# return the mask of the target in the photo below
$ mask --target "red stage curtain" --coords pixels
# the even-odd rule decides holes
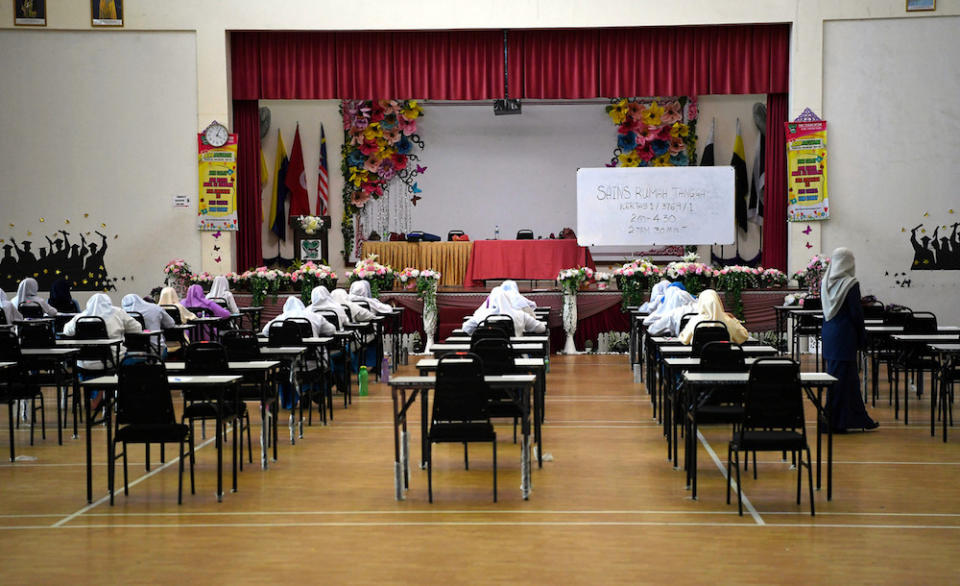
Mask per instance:
[[[716,27],[716,39],[711,48],[710,89],[709,94],[735,94],[786,93],[789,88],[789,55],[790,29],[788,25],[751,25],[747,26],[726,26]]]
[[[762,258],[761,263],[765,267],[787,271],[787,181],[785,133],[784,124],[787,120],[787,93],[777,93],[767,95],[765,191]]]
[[[521,55],[510,55],[523,67],[523,85],[511,83],[511,87],[522,88],[523,92],[514,94],[529,99],[568,99],[591,98],[598,96],[598,39],[601,33],[596,29],[577,30],[550,30],[518,31],[509,35],[516,38]]]
[[[715,36],[715,27],[652,27],[648,28],[614,29],[601,31],[599,42],[599,96],[614,97],[674,95],[701,95],[710,93],[709,75],[710,57]]]
[[[237,100],[256,100],[261,98],[260,77],[260,33],[233,32],[231,36],[231,59],[232,99]]]
[[[238,271],[262,265],[261,233],[260,168],[260,142],[258,104],[257,100],[235,100],[233,104],[234,122],[234,131],[238,136],[238,159],[237,202],[238,216],[237,249],[236,254]]]
[[[337,85],[338,72],[337,37],[335,33],[312,32],[285,32],[281,34],[261,33],[260,65],[261,75],[261,99],[334,99],[340,97]]]

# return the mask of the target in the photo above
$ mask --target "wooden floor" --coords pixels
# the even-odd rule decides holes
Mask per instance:
[[[758,481],[745,476],[744,490],[754,512],[741,517],[724,500],[724,478],[712,455],[725,463],[728,428],[705,429],[699,455],[700,499],[693,502],[684,487],[684,474],[666,460],[666,447],[643,385],[634,383],[624,356],[555,356],[549,373],[544,450],[552,459],[533,472],[534,490],[528,502],[520,497],[519,448],[511,443],[511,426],[499,425],[500,503],[491,501],[491,455],[488,447],[472,446],[470,471],[462,469],[462,447],[441,445],[435,449],[434,504],[427,503],[426,472],[413,467],[407,501],[393,500],[390,390],[380,383],[346,410],[339,403],[333,425],[310,427],[295,447],[281,440],[279,460],[264,471],[254,464],[240,474],[239,492],[215,501],[215,447],[209,442],[198,451],[198,492],[176,504],[176,464],[145,474],[140,447],[132,449],[130,496],[119,493],[114,507],[106,503],[105,430],[95,429],[95,504],[87,507],[84,496],[84,443],[81,437],[57,446],[55,427],[48,422],[48,439],[30,448],[26,426],[17,430],[18,453],[35,459],[0,464],[0,581],[4,583],[186,583],[292,581],[299,583],[668,583],[955,583],[960,575],[960,425],[950,444],[929,436],[928,400],[911,401],[911,426],[896,422],[886,402],[870,411],[882,423],[878,431],[837,436],[834,499],[827,503],[825,490],[816,494],[817,517],[811,519],[805,486],[802,506],[795,503],[795,472],[775,454],[761,458]],[[8,437],[4,414],[0,437]],[[419,457],[415,432],[413,458]]]

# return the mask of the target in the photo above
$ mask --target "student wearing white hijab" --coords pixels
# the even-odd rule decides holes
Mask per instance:
[[[292,295],[287,298],[283,308],[283,312],[266,324],[262,331],[263,334],[269,335],[269,331],[272,326],[289,318],[305,318],[310,322],[312,327],[314,336],[326,336],[333,335],[336,330],[332,324],[321,315],[307,310],[303,303],[297,296]]]
[[[656,310],[658,306],[662,303],[667,287],[671,284],[667,279],[662,279],[652,287],[649,300],[641,305],[639,309],[643,312],[651,313]]]
[[[64,327],[63,332],[65,336],[71,337],[76,335],[77,322],[81,317],[90,316],[95,316],[103,319],[108,338],[122,338],[125,333],[137,333],[142,332],[142,327],[137,321],[120,308],[114,307],[109,297],[103,293],[96,293],[89,299],[84,310],[72,318]],[[91,370],[104,368],[100,361],[79,361],[78,365],[82,368]],[[121,346],[121,354],[126,350]]]
[[[724,311],[723,303],[716,291],[708,288],[700,294],[697,300],[697,316],[691,318],[679,336],[681,342],[688,345],[692,343],[694,331],[697,324],[703,321],[720,321],[725,325],[731,341],[740,345],[748,339],[749,334],[745,327],[731,314]]]
[[[339,328],[343,329],[344,325],[350,321],[347,318],[346,313],[342,306],[334,300],[325,286],[316,286],[311,293],[311,304],[307,309],[314,312],[321,310],[328,310],[336,313],[339,323]]]
[[[379,314],[387,314],[392,313],[393,309],[390,305],[373,298],[371,287],[368,281],[364,280],[358,280],[353,282],[350,286],[349,292],[350,296],[353,301],[365,301],[369,305],[371,310]]]
[[[18,288],[17,295],[12,302],[15,307],[19,308],[20,305],[26,302],[36,302],[47,316],[56,316],[58,313],[56,309],[49,305],[39,294],[39,289],[37,281],[31,277],[27,277],[21,281]]]
[[[678,284],[673,284],[667,287],[663,300],[656,310],[644,319],[644,323],[647,327],[647,331],[652,335],[659,336],[676,336],[679,332],[679,323],[683,315],[687,313],[696,313],[696,299]]]
[[[505,280],[499,287],[505,292],[510,303],[514,309],[523,311],[530,314],[531,316],[535,315],[534,310],[537,306],[536,303],[520,294],[518,286],[516,282],[512,280]]]
[[[215,277],[212,283],[210,291],[206,296],[207,299],[212,299],[219,298],[225,300],[227,307],[231,314],[238,314],[239,310],[233,295],[229,288],[229,283],[225,276],[220,275]]]
[[[0,309],[5,315],[6,320],[5,323],[12,324],[14,320],[22,320],[23,318],[17,308],[8,298],[5,292],[0,288]]]
[[[875,429],[879,425],[867,413],[860,390],[859,374],[857,368],[857,351],[865,345],[866,337],[859,284],[855,276],[855,258],[848,248],[838,248],[832,252],[830,267],[821,283],[821,297],[824,321],[822,328],[823,355],[827,372],[839,380],[828,390],[828,402],[832,415],[834,431],[844,432],[850,429]]]
[[[143,316],[145,331],[158,331],[162,332],[165,328],[171,328],[175,326],[175,322],[171,316],[157,304],[149,303],[144,300],[138,294],[128,294],[121,299],[121,307],[126,313],[135,312]],[[161,334],[160,342],[163,354],[166,349],[166,344],[163,335]]]
[[[343,306],[346,306],[350,311],[350,315],[353,322],[361,323],[370,321],[375,317],[374,313],[351,300],[350,296],[346,290],[338,288],[331,292],[332,299]]]
[[[546,325],[524,311],[514,309],[506,292],[501,287],[495,287],[484,302],[464,324],[463,329],[467,334],[472,334],[484,319],[491,315],[509,315],[514,322],[514,336],[520,336],[526,333],[546,333]]]

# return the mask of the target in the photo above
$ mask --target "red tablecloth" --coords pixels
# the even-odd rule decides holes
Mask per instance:
[[[588,248],[579,246],[575,239],[550,239],[548,240],[483,240],[473,242],[473,249],[464,279],[464,286],[483,286],[485,280],[500,279],[521,279],[554,280],[560,270],[582,266],[596,268]]]

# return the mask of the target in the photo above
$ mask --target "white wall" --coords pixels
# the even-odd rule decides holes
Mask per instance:
[[[0,178],[0,197],[3,212],[0,239],[32,240],[34,250],[47,245],[44,236],[65,228],[76,243],[81,233],[99,244],[95,229],[109,236],[105,260],[109,276],[126,278],[117,283],[118,293],[145,292],[162,281],[164,264],[173,257],[183,257],[195,267],[200,262],[200,238],[194,226],[196,208],[173,209],[172,196],[190,193],[194,204],[198,181],[195,124],[197,103],[196,46],[193,32],[128,32],[4,31],[0,31]]]
[[[918,310],[933,310],[944,323],[958,324],[960,312],[956,297],[960,291],[960,272],[953,270],[938,271],[910,270],[914,252],[909,240],[909,229],[922,223],[930,236],[934,227],[960,222],[960,169],[955,162],[960,151],[960,64],[960,17],[942,18],[828,22],[824,33],[824,118],[828,120],[829,180],[831,218],[823,227],[823,251],[842,245],[851,248],[857,256],[857,271],[864,294],[873,293],[882,300],[897,302]],[[903,279],[902,272],[911,283],[908,289],[895,284]]]

